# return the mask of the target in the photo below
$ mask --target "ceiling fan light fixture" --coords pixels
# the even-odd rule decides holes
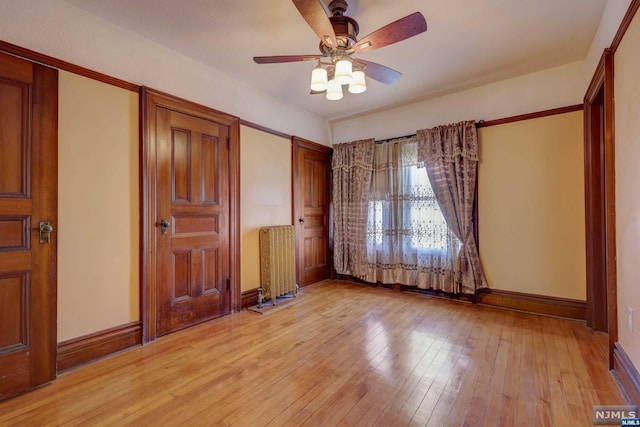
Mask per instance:
[[[352,82],[349,84],[348,91],[353,94],[358,94],[362,93],[366,91],[366,86],[365,75],[363,71],[354,71],[352,74]]]
[[[304,61],[318,59],[317,69],[313,70],[310,85],[312,94],[325,93],[328,100],[338,100],[343,98],[343,86],[347,84],[349,93],[358,94],[366,91],[365,71],[367,77],[389,85],[401,77],[402,73],[374,62],[358,59],[352,59],[351,55],[373,50],[397,43],[427,31],[427,22],[421,12],[415,12],[375,30],[358,42],[359,24],[355,19],[346,15],[348,4],[347,0],[331,0],[328,6],[332,16],[328,16],[325,3],[330,0],[292,0],[298,11],[316,35],[320,38],[319,55],[289,55],[254,57],[254,61],[259,64],[269,64]]]
[[[312,70],[311,82],[310,87],[312,91],[326,91],[328,86],[327,70],[321,67],[317,67]]]
[[[352,83],[351,82],[353,78],[352,75],[352,63],[347,59],[342,59],[337,61],[335,65],[335,75],[334,79],[341,85]]]
[[[328,85],[326,93],[326,99],[331,100],[339,100],[343,98],[342,85],[334,79],[328,81]]]

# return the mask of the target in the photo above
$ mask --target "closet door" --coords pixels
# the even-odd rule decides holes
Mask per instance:
[[[331,157],[332,149],[294,136],[293,140],[294,158],[294,214],[296,226],[297,263],[297,281],[300,286],[306,286],[331,277],[330,233],[330,197]]]

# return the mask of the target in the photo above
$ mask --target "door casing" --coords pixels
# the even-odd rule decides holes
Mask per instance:
[[[610,368],[613,368],[613,355],[614,345],[618,339],[616,249],[615,198],[615,162],[614,117],[614,69],[613,52],[606,48],[584,97],[585,178],[585,217],[587,281],[587,324],[597,330],[607,332],[609,336]]]
[[[216,122],[229,127],[229,227],[230,285],[231,311],[239,311],[241,307],[240,284],[240,217],[239,213],[240,195],[239,191],[240,187],[239,149],[240,121],[237,117],[148,88],[144,87],[141,90],[141,116],[142,120],[141,135],[141,209],[142,215],[141,240],[141,313],[143,332],[143,344],[155,340],[158,335],[157,327],[158,311],[157,302],[156,227],[157,218],[156,205],[157,198],[155,184],[157,179],[155,141],[155,108],[160,107]]]

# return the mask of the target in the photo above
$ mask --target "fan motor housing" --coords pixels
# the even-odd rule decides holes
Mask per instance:
[[[350,47],[357,42],[357,36],[359,32],[359,25],[353,18],[344,15],[340,16],[333,16],[329,18],[330,20],[339,44],[344,43],[345,45],[339,47]]]
[[[327,46],[322,40],[320,43],[320,51],[325,55],[330,55],[333,49],[338,48],[348,49],[357,42],[357,36],[359,32],[359,25],[354,19],[344,15],[347,12],[348,4],[346,0],[332,0],[328,6],[332,15],[329,19],[333,28],[338,46]]]
[[[340,15],[338,16],[333,16],[329,17],[334,31],[339,48],[349,49],[354,44],[357,42],[357,36],[359,32],[359,25],[354,19],[347,16]],[[331,53],[333,47],[327,46],[322,40],[319,47],[321,52],[326,55]]]

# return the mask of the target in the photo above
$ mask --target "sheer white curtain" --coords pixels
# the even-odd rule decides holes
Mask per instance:
[[[369,271],[361,278],[367,281],[394,284],[402,284],[451,292],[456,292],[460,273],[455,262],[461,246],[460,241],[449,229],[439,207],[425,169],[418,161],[417,137],[392,140],[375,146],[372,181],[368,207],[366,253]]]

